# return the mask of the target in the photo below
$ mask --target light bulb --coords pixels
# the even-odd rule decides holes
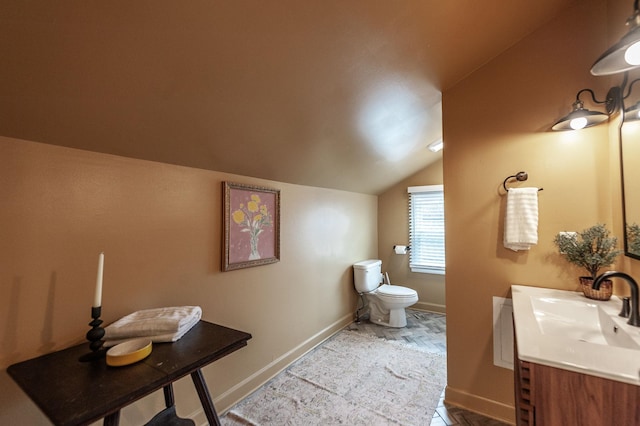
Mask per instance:
[[[580,118],[575,118],[570,121],[570,127],[574,130],[578,130],[584,128],[587,124],[587,119],[584,117],[578,117]]]
[[[640,65],[640,41],[634,43],[626,49],[624,56],[626,62],[631,65]]]

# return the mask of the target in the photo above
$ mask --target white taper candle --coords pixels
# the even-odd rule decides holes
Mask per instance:
[[[99,255],[98,269],[95,293],[93,307],[101,307],[102,289],[103,280],[104,260],[104,254],[102,251]]]

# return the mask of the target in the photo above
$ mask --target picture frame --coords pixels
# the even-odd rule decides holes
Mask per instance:
[[[224,229],[222,257],[222,271],[228,271],[275,263],[280,261],[280,190],[259,186],[224,181],[223,185],[224,203]]]

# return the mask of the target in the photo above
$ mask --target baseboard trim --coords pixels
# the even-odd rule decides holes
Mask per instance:
[[[446,306],[444,305],[418,301],[418,302],[410,307],[410,309],[414,309],[424,311],[439,313],[446,314]]]
[[[445,402],[452,405],[466,410],[475,412],[494,419],[513,425],[515,424],[515,407],[492,400],[467,393],[457,389],[447,386],[445,390]]]
[[[348,325],[353,322],[353,315],[351,312],[322,330],[278,358],[217,397],[213,399],[214,405],[219,416],[223,415],[237,403],[249,395],[285,369],[294,362],[338,332]],[[194,420],[197,425],[208,425],[207,420],[201,407],[187,416]]]

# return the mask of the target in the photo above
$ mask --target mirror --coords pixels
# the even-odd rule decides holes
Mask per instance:
[[[620,143],[623,213],[623,218],[626,230],[625,234],[624,243],[625,255],[636,259],[640,259],[640,120],[638,116],[634,117],[636,121],[629,121],[631,117],[627,114],[625,117],[625,121],[622,126]]]

